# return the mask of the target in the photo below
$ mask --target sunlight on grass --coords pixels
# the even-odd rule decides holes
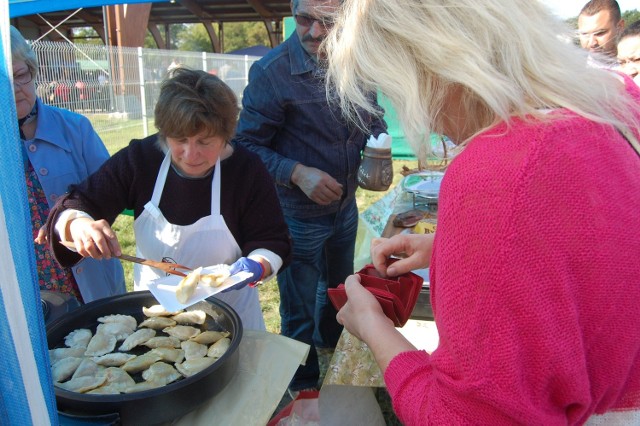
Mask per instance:
[[[115,231],[123,253],[130,255],[135,256],[136,252],[135,243],[135,239],[133,229],[133,217],[125,215],[120,215],[113,224],[112,228]],[[133,262],[121,262],[124,269],[127,291],[133,291]]]

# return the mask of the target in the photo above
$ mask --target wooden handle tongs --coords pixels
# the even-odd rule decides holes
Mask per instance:
[[[167,273],[184,277],[186,276],[186,274],[176,269],[183,269],[188,272],[192,270],[192,268],[179,264],[175,263],[154,261],[124,254],[119,255],[121,256],[115,256],[119,259],[145,265],[159,269]],[[75,249],[75,244],[71,242],[60,241],[60,244],[68,248]]]

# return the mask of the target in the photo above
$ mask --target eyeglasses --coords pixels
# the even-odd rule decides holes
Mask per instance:
[[[15,85],[19,86],[23,86],[29,83],[33,80],[33,73],[29,70],[21,73],[13,76],[14,84]]]
[[[326,17],[328,16],[316,18],[305,15],[296,14],[294,17],[297,24],[304,27],[311,27],[315,21],[320,25],[325,28],[330,28],[334,25],[334,21],[333,17]]]

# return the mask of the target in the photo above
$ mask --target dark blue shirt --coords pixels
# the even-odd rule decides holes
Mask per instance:
[[[280,202],[285,215],[302,218],[314,217],[334,213],[355,198],[357,172],[361,159],[361,153],[370,135],[377,136],[386,130],[386,124],[382,119],[366,115],[365,123],[371,133],[365,133],[354,124],[346,122],[338,105],[327,101],[323,71],[303,48],[295,32],[288,39],[252,66],[249,73],[249,85],[245,88],[235,143],[239,143],[259,154],[275,181]],[[307,197],[305,193],[290,181],[294,167],[299,163],[325,171],[343,185],[343,199],[325,206],[317,204]]]

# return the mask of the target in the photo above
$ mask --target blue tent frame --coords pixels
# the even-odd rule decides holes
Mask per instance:
[[[62,1],[40,0],[0,0],[0,57],[0,108],[4,113],[0,115],[0,139],[4,153],[0,158],[0,277],[0,336],[2,342],[0,353],[0,424],[23,425],[44,424],[71,424],[68,420],[58,415],[56,405],[38,283],[36,275],[34,247],[23,167],[22,150],[17,125],[12,77],[9,18],[48,12],[125,3],[117,0],[68,0]],[[139,3],[164,0],[130,0],[126,3]]]
[[[125,3],[130,4],[141,3],[164,2],[168,0],[130,0],[126,1],[94,0],[66,0],[62,1],[44,0],[9,0],[9,14],[10,18],[49,12],[64,10],[72,10],[80,8],[96,7],[117,4],[121,4]]]
[[[22,167],[23,161],[17,126],[12,76],[8,19],[0,23],[2,65],[0,69],[0,107],[5,113],[0,116],[0,138],[3,142],[4,155],[0,157],[0,244],[0,275],[2,279],[0,283],[0,337],[3,343],[0,352],[3,361],[0,365],[0,424],[31,424],[39,422],[57,423],[56,418],[55,402],[49,366],[43,315],[39,300],[39,291],[35,274],[35,262],[25,182]],[[0,16],[7,16],[7,0],[0,0]]]

